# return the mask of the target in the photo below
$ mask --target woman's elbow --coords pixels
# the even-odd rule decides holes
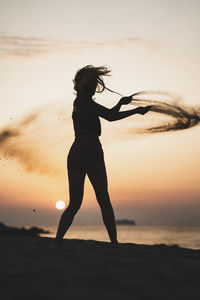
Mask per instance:
[[[112,114],[107,114],[105,115],[101,115],[101,117],[105,119],[105,120],[110,122],[114,121],[114,118]]]
[[[115,121],[118,119],[114,116],[108,116],[107,115],[106,120],[110,122]]]
[[[107,120],[110,122],[118,120],[119,114],[118,116],[118,112],[112,112],[112,113],[108,115]]]
[[[108,121],[110,122],[118,120],[118,116],[119,118],[118,113],[119,112],[109,111],[110,112],[102,115],[100,116],[102,117]]]

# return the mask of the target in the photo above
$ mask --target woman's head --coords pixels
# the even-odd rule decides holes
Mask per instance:
[[[97,67],[92,66],[94,65],[88,65],[78,70],[73,81],[74,83],[74,88],[79,94],[83,94],[91,96],[95,94],[95,92],[102,93],[105,89],[106,88],[102,77],[108,75],[109,75],[110,71],[107,67],[103,66]]]

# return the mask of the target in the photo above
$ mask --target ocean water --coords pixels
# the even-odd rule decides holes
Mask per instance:
[[[142,226],[136,225],[134,226],[117,226],[118,237],[118,241],[122,243],[130,243],[152,245],[156,244],[177,245],[181,247],[195,249],[200,249],[200,226],[196,227],[187,227],[183,226],[179,227],[171,226]],[[108,235],[104,226],[82,226],[72,225],[64,238],[75,239],[93,240],[100,241],[109,241]],[[41,236],[55,237],[57,227],[46,227],[45,229],[49,230],[52,233],[48,234],[44,234]]]

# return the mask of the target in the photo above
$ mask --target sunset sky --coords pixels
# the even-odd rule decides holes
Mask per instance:
[[[105,79],[108,87],[126,95],[143,90],[160,90],[169,92],[181,98],[180,103],[190,106],[200,106],[199,88],[200,84],[199,68],[200,64],[200,20],[199,16],[200,4],[199,0],[119,0],[85,1],[59,0],[0,0],[0,160],[0,221],[15,225],[56,225],[61,213],[54,207],[57,200],[69,201],[66,165],[66,157],[74,137],[71,118],[72,104],[75,97],[72,80],[77,69],[89,64],[97,66],[106,65],[112,69],[112,76]],[[134,116],[118,122],[108,122],[102,119],[102,133],[101,140],[105,155],[111,199],[117,218],[134,218],[137,224],[166,225],[200,225],[200,126],[181,131],[147,135],[137,135],[133,128],[143,128],[161,121],[162,116],[151,113],[144,116]],[[102,224],[100,213],[91,185],[86,179],[85,195],[82,207],[76,218],[77,224]],[[106,92],[95,96],[97,102],[111,108],[121,98],[114,94]],[[10,136],[4,142],[2,132],[9,132]],[[126,106],[127,110],[134,106]]]

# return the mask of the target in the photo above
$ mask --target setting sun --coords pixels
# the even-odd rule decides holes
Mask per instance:
[[[65,208],[65,202],[61,200],[60,200],[56,202],[56,208],[59,210],[61,210]]]

